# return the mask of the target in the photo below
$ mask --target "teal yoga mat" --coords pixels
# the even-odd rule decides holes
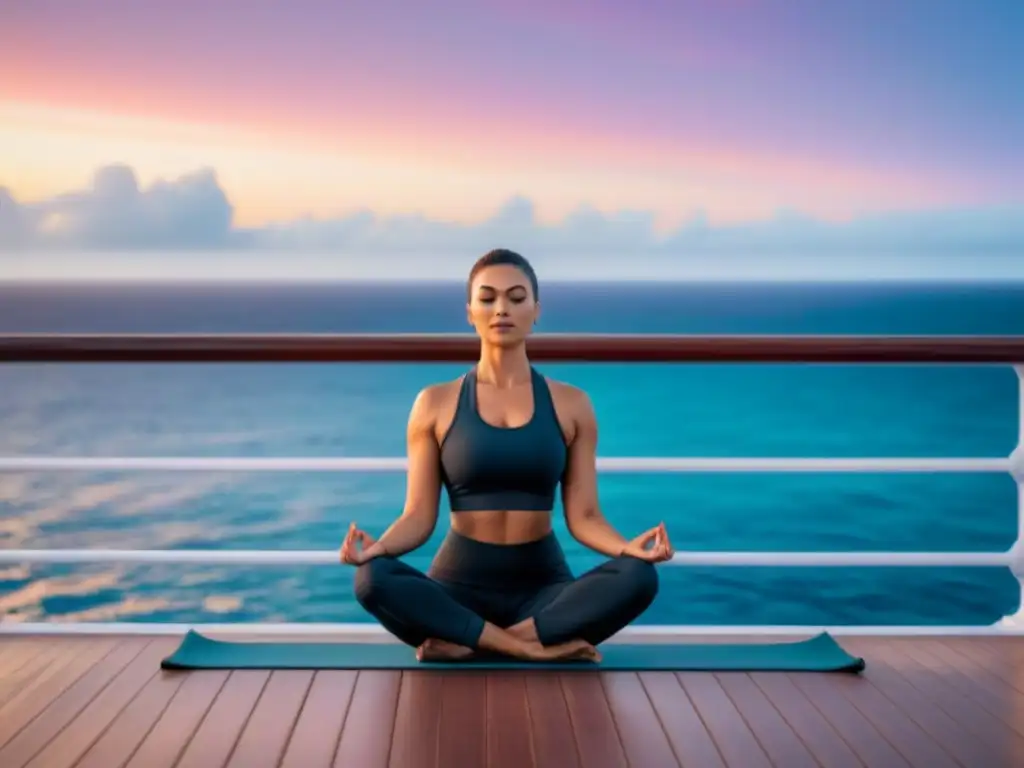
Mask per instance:
[[[544,663],[497,659],[450,662],[417,662],[413,649],[405,645],[321,642],[235,642],[212,639],[190,630],[176,651],[161,662],[162,668],[173,670],[211,669],[351,669],[359,670],[442,669],[547,669],[563,671],[762,671],[859,672],[865,668],[864,659],[849,655],[827,632],[803,641],[732,644],[609,644],[601,647],[602,661]]]

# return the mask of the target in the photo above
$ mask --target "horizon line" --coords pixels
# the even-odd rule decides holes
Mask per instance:
[[[19,286],[74,286],[78,285],[140,287],[181,286],[284,286],[299,287],[340,286],[349,284],[392,286],[465,286],[467,280],[460,278],[389,278],[383,277],[267,278],[231,278],[185,277],[176,278],[100,277],[67,277],[0,278],[0,287]],[[667,276],[663,278],[639,277],[548,278],[540,280],[541,286],[604,285],[711,285],[749,285],[770,284],[803,285],[898,284],[1024,285],[1024,277],[902,276],[883,276],[870,277],[757,277],[741,279],[686,277]]]

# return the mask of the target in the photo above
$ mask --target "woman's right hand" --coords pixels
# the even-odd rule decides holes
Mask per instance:
[[[339,555],[341,563],[359,566],[372,559],[376,555],[366,552],[376,541],[371,535],[361,530],[352,522],[344,539],[339,551]]]

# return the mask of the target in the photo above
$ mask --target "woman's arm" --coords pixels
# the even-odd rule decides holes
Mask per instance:
[[[407,445],[408,465],[406,501],[401,516],[365,551],[370,558],[382,555],[398,556],[413,551],[424,544],[435,529],[438,517],[440,491],[439,452],[434,429],[435,416],[437,412],[438,388],[428,387],[420,392],[413,404],[407,426]]]
[[[597,420],[590,400],[582,390],[572,389],[572,397],[576,428],[575,435],[569,449],[569,462],[563,484],[563,504],[569,531],[577,541],[594,550],[611,557],[626,555],[654,563],[670,559],[674,553],[663,522],[628,542],[605,520],[598,503],[596,463],[596,452],[598,436]]]
[[[589,397],[581,390],[571,388],[572,410],[576,427],[574,436],[569,448],[568,466],[562,485],[562,495],[567,525],[572,536],[584,546],[611,557],[619,556],[630,543],[607,522],[600,509],[597,490],[596,455],[598,436],[598,427],[595,413]]]

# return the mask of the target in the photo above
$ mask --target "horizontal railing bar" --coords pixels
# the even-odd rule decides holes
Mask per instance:
[[[677,552],[668,564],[676,566],[760,566],[815,567],[991,567],[1009,566],[1012,560],[1011,552],[710,552],[689,551]],[[231,550],[200,549],[139,550],[88,549],[0,549],[0,563],[16,564],[39,563],[104,563],[165,564],[169,563],[257,565],[339,565],[338,551],[312,550]]]
[[[597,469],[602,472],[627,473],[797,472],[882,473],[989,473],[1008,472],[1012,466],[1009,458],[735,458],[670,457],[598,457]],[[100,457],[16,456],[0,458],[0,471],[134,471],[299,472],[401,472],[407,470],[407,459],[403,457]]]
[[[397,639],[377,623],[193,623],[91,622],[30,622],[0,621],[0,635],[57,635],[134,635],[181,636],[191,630],[210,636],[251,637],[283,636],[304,637],[350,643],[399,643]],[[803,638],[827,632],[837,637],[910,637],[1019,636],[1024,634],[1024,627],[1005,624],[987,625],[949,625],[941,626],[919,625],[846,625],[826,626],[804,625],[630,625],[605,642],[613,644],[673,643],[693,637],[708,637],[745,639],[751,636]]]
[[[532,335],[528,343],[529,356],[537,361],[616,362],[794,362],[839,363],[1018,363],[1024,359],[1024,336],[724,335],[629,334],[543,334]],[[479,356],[479,340],[471,334],[49,334],[0,334],[0,363],[43,362],[415,362],[471,362]]]

